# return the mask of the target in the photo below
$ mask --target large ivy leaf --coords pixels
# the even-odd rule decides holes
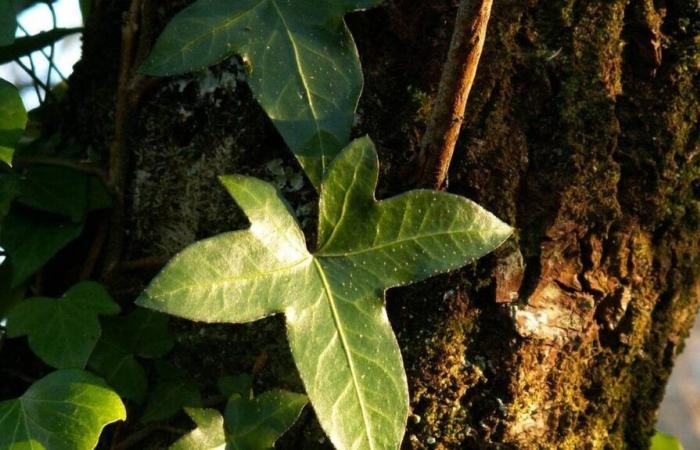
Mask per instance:
[[[108,384],[117,390],[121,396],[140,404],[145,399],[148,383],[145,371],[137,358],[158,358],[164,356],[172,349],[174,342],[168,331],[168,317],[139,307],[125,316],[103,318],[102,323],[103,333],[88,363],[88,367],[104,377]]]
[[[141,70],[147,74],[164,76],[184,73],[216,63],[237,52],[249,68],[248,82],[254,95],[300,162],[314,185],[318,187],[328,164],[348,141],[363,83],[359,57],[352,37],[342,18],[345,13],[379,4],[381,0],[239,0],[199,0],[174,17],[157,41],[149,58]]]
[[[0,78],[0,160],[9,165],[11,164],[15,146],[23,134],[27,120],[27,114],[20,96],[14,85]]]
[[[75,222],[81,221],[89,211],[111,207],[111,199],[109,193],[101,180],[94,176],[71,168],[47,165],[36,165],[27,170],[21,182],[18,201],[33,208],[66,216]]]
[[[337,449],[397,449],[402,439],[408,410],[407,385],[400,352],[385,311],[383,293],[387,288],[412,283],[462,266],[495,249],[511,234],[511,228],[470,200],[451,194],[423,190],[413,191],[379,202],[373,197],[378,174],[377,154],[369,138],[355,140],[332,164],[321,187],[318,252],[308,253],[303,234],[289,208],[271,184],[244,176],[224,176],[221,181],[250,219],[251,226],[248,230],[226,233],[194,244],[175,257],[139,298],[137,304],[193,320],[208,322],[246,322],[279,312],[285,313],[290,345],[298,369],[320,422]]]
[[[101,379],[87,372],[73,369],[56,371],[33,384],[22,396],[17,399],[0,402],[0,448],[8,450],[92,450],[96,446],[103,427],[118,420],[125,420],[126,414],[124,406],[116,393],[109,389]]]
[[[17,24],[16,21],[16,13],[13,0],[0,0],[0,46],[11,45],[14,41]]]
[[[100,337],[101,331],[98,315],[117,315],[120,309],[103,286],[98,283],[89,281],[77,284],[67,291],[61,299],[38,297],[28,299],[13,308],[8,316],[7,331],[10,338],[27,335],[30,347],[46,364],[56,368],[84,368]]]
[[[82,230],[82,224],[45,219],[41,219],[21,213],[10,212],[4,221],[2,231],[0,235],[0,245],[7,253],[12,269],[10,288],[15,288],[24,282],[46,263],[60,250],[79,236]]]

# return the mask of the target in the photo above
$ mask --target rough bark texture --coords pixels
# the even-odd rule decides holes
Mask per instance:
[[[400,341],[409,377],[412,411],[404,445],[405,449],[646,449],[665,383],[697,311],[700,297],[700,6],[696,0],[514,1],[496,1],[485,48],[450,175],[449,190],[475,199],[518,229],[518,235],[496,253],[467,269],[389,294],[390,317]],[[315,196],[308,185],[297,191],[291,187],[301,172],[266,117],[252,99],[235,58],[206,73],[157,82],[134,112],[128,148],[132,163],[127,200],[127,259],[171,255],[194,240],[246,224],[241,214],[214,179],[218,174],[238,172],[275,180],[287,193],[308,230],[313,228]],[[446,0],[387,0],[383,7],[347,18],[360,48],[367,84],[358,112],[357,136],[368,132],[379,146],[382,169],[380,195],[388,196],[411,187],[419,145],[450,37],[457,3]],[[210,387],[219,375],[254,370],[260,385],[302,389],[286,346],[281,320],[274,318],[245,326],[207,326],[177,321],[178,344],[171,359]],[[73,77],[64,129],[94,153],[106,155],[113,131],[120,20],[129,2],[102,0],[92,15],[85,36],[85,56]],[[309,409],[279,447],[298,450],[330,448]],[[149,40],[186,1],[157,2],[141,32]],[[111,285],[127,305],[153,271],[122,273]],[[174,435],[156,433],[144,448],[162,448]]]

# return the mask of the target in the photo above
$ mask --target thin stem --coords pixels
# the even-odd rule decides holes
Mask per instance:
[[[112,211],[109,234],[106,251],[103,278],[108,278],[117,267],[122,256],[124,236],[123,224],[124,216],[125,194],[128,176],[129,155],[127,149],[127,138],[130,121],[132,100],[132,73],[136,43],[136,36],[139,27],[141,7],[141,0],[132,0],[122,28],[120,64],[115,109],[115,135],[110,147],[109,175],[110,183],[116,194],[115,205]]]
[[[40,103],[43,103],[40,88],[47,92],[47,88],[39,78],[35,75],[33,60],[29,56],[31,67],[27,67],[19,58],[15,60],[18,66],[25,71],[33,81],[32,85],[35,91],[37,98]]]
[[[69,168],[89,174],[94,175],[105,181],[107,178],[106,174],[100,169],[94,166],[73,160],[47,156],[19,156],[12,161],[19,166],[26,166],[36,164],[41,164],[65,167]]]
[[[474,79],[483,48],[493,0],[481,0],[475,1],[461,0],[457,15],[448,56],[442,72],[437,98],[422,142],[417,181],[420,186],[439,190],[443,188],[463,120],[468,98]]]
[[[50,48],[50,56],[48,57],[49,67],[47,73],[47,79],[46,84],[50,89],[51,85],[51,76],[53,68],[53,62],[55,51],[55,42],[52,42]],[[54,29],[57,28],[57,19],[55,11],[52,4],[48,1],[47,5],[50,11],[52,18],[52,24]]]
[[[63,81],[67,81],[67,78],[54,63],[53,58],[48,55],[42,48],[40,52],[47,60],[51,68],[53,68],[53,71],[57,73],[62,80]],[[27,30],[18,22],[17,24],[19,29],[28,36],[30,35]]]

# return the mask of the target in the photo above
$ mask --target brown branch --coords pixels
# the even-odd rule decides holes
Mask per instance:
[[[140,259],[128,261],[122,261],[117,268],[121,271],[134,271],[146,269],[161,269],[171,258],[160,256],[153,256]]]
[[[493,0],[461,0],[457,15],[450,47],[441,78],[437,98],[422,142],[417,181],[419,186],[436,189],[443,189],[463,120],[468,98],[474,79],[483,48]]]
[[[96,233],[89,251],[79,277],[81,282],[90,278],[96,266],[105,243],[109,226],[109,221],[106,215],[102,215]]]
[[[104,270],[102,274],[103,278],[109,278],[110,274],[118,265],[122,255],[124,238],[125,194],[127,185],[129,161],[129,154],[127,150],[127,139],[131,114],[131,107],[134,103],[132,88],[132,76],[137,35],[140,21],[141,0],[132,0],[122,26],[122,34],[118,83],[116,97],[114,138],[110,146],[109,177],[111,186],[115,193],[115,204],[112,211],[109,234],[106,250]]]

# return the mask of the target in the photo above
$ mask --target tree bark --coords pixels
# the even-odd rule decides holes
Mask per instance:
[[[463,270],[388,293],[390,320],[398,336],[408,374],[412,411],[404,444],[405,449],[647,449],[664,387],[700,303],[700,11],[696,0],[500,1],[494,4],[488,36],[449,175],[448,190],[472,198],[518,229],[516,236],[494,254]],[[242,69],[234,58],[205,73],[155,81],[130,113],[127,148],[131,163],[125,203],[125,259],[160,261],[197,239],[246,225],[243,217],[215,180],[225,173],[243,173],[273,180],[282,186],[309,234],[313,228],[315,194],[308,183],[299,191],[289,188],[289,179],[302,173],[242,80]],[[380,195],[384,197],[412,188],[421,140],[451,36],[457,2],[388,0],[381,8],[348,16],[363,62],[366,86],[358,111],[356,135],[369,134],[379,146],[381,165]],[[178,342],[171,359],[210,387],[217,377],[235,372],[255,372],[259,385],[302,389],[287,347],[280,318],[239,326],[214,326],[175,321]],[[130,2],[100,0],[94,9],[84,35],[84,58],[72,76],[63,127],[80,144],[107,158],[113,137],[121,22]],[[278,446],[287,449],[330,448],[309,409]],[[142,46],[150,42],[171,16],[189,2],[141,0],[149,8],[138,31]],[[110,286],[127,306],[155,271],[139,267],[110,278]],[[144,448],[161,448],[175,436],[155,433]]]

